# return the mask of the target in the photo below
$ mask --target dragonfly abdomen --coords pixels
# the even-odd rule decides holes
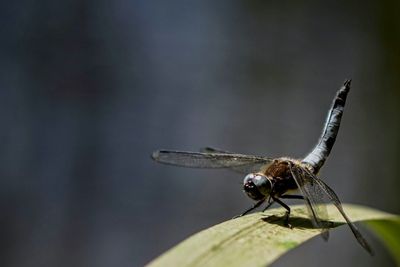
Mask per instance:
[[[343,86],[339,90],[336,95],[334,99],[330,110],[321,136],[317,144],[311,152],[304,158],[303,162],[309,165],[313,168],[313,172],[317,173],[323,165],[330,153],[332,149],[336,139],[339,129],[341,120],[343,113],[347,95],[350,89],[351,80],[346,80]]]

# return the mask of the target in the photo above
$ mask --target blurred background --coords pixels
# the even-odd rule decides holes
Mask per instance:
[[[398,161],[400,148],[400,43],[399,2],[394,0],[372,1],[257,1],[71,1],[22,1],[3,1],[0,5],[0,123],[1,127],[0,168],[0,261],[1,266],[141,266],[190,235],[239,214],[253,203],[242,192],[242,176],[228,171],[186,169],[157,164],[150,159],[151,152],[157,149],[195,150],[204,146],[212,146],[236,152],[261,155],[301,157],[310,151],[318,138],[333,96],[346,78],[352,78],[353,82],[336,145],[321,174],[344,202],[357,203],[400,214]],[[317,237],[276,262],[273,266],[392,266],[394,262],[376,237],[362,228],[378,254],[372,258],[360,247],[346,226],[332,233],[328,244]]]

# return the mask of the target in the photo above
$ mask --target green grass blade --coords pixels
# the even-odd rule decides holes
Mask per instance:
[[[390,252],[397,263],[398,266],[400,266],[400,218],[392,220],[379,220],[367,221],[367,225],[378,237],[385,245]]]
[[[303,205],[291,206],[292,211],[290,221],[293,229],[283,226],[282,216],[286,213],[284,209],[280,208],[269,210],[263,213],[260,212],[224,222],[197,233],[183,241],[148,264],[148,267],[167,266],[266,266],[273,262],[285,253],[321,233],[319,229],[314,229]],[[397,225],[392,228],[391,220],[399,222],[400,218],[384,212],[361,206],[345,204],[344,209],[353,222],[364,221],[372,221],[370,227],[380,236],[385,236],[384,241],[395,250],[399,251],[399,234],[394,238],[390,239],[391,231],[400,231]],[[334,206],[328,205],[328,211],[333,228],[343,225],[345,222]]]

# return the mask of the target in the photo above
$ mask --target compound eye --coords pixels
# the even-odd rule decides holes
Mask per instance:
[[[255,177],[256,176],[252,173],[251,173],[247,175],[246,175],[244,179],[243,184],[245,184],[250,181],[252,181]]]
[[[259,181],[265,178],[263,177],[265,176],[257,175],[253,178],[258,181]]]

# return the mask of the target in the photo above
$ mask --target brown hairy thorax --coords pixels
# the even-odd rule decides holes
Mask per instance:
[[[270,165],[268,165],[263,173],[272,181],[273,185],[273,191],[270,193],[275,196],[279,196],[284,194],[288,191],[297,189],[297,184],[293,178],[291,170],[289,165],[296,166],[301,164],[296,160],[285,158],[275,159]]]
[[[266,168],[265,172],[264,172],[267,177],[278,178],[284,178],[290,176],[291,176],[291,174],[288,161],[285,159],[276,159]]]

